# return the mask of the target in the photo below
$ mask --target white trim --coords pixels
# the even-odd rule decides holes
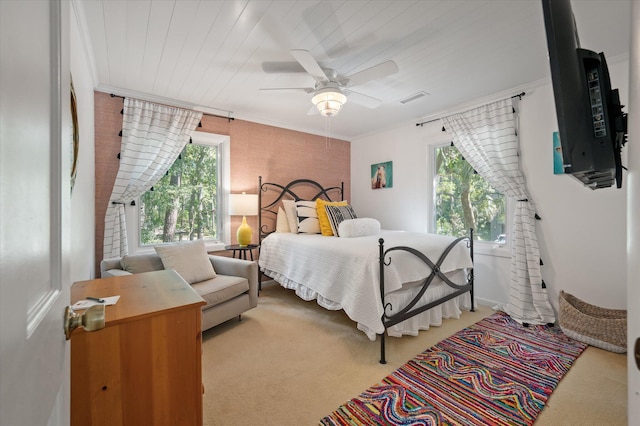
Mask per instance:
[[[218,198],[218,206],[219,214],[217,215],[218,229],[221,230],[221,243],[206,243],[208,251],[224,250],[224,245],[229,245],[231,242],[231,236],[230,217],[228,213],[228,202],[230,191],[230,136],[196,131],[192,135],[193,142],[205,145],[218,145],[218,151],[219,169]]]
[[[90,71],[92,81],[91,82],[92,87],[95,87],[98,83],[98,75],[90,36],[86,20],[86,16],[83,4],[80,0],[72,0],[71,4],[79,31],[81,42],[87,63],[87,65]]]
[[[480,297],[475,297],[475,301],[476,305],[478,305],[492,308],[494,310],[498,310],[497,306],[501,305],[501,302],[495,301],[493,300]]]

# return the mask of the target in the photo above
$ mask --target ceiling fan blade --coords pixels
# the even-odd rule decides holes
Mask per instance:
[[[296,73],[307,72],[298,62],[290,61],[288,62],[262,62],[262,70],[266,73]]]
[[[299,49],[293,49],[290,51],[292,55],[309,74],[317,81],[326,81],[327,77],[324,71],[313,57],[307,50]]]
[[[314,88],[306,87],[299,87],[295,88],[263,88],[259,89],[260,91],[267,92],[278,92],[282,93],[289,92],[289,93],[294,92],[300,92],[311,93],[315,91],[315,89]]]
[[[348,97],[348,102],[352,102],[359,105],[372,109],[379,107],[382,103],[382,101],[376,98],[357,92],[350,90],[344,90],[344,92]]]
[[[388,60],[379,64],[345,77],[348,81],[347,85],[351,86],[363,84],[370,81],[388,76],[397,73],[399,69],[396,63],[392,60]]]

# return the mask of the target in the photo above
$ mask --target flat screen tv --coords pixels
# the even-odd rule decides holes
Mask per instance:
[[[570,0],[542,0],[544,19],[552,81],[557,117],[564,173],[572,175],[588,187],[595,189],[610,187],[615,183],[619,189],[622,185],[621,149],[626,142],[627,116],[623,113],[617,89],[612,90],[609,73],[604,54],[581,48]]]

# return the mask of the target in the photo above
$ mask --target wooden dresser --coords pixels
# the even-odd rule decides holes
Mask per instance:
[[[71,304],[87,297],[105,297],[119,295],[120,299],[115,305],[105,306],[106,324],[104,329],[88,333],[80,327],[71,334],[71,424],[80,426],[97,425],[115,426],[120,425],[202,425],[201,324],[201,306],[206,302],[173,270],[146,273],[77,282],[71,288]]]

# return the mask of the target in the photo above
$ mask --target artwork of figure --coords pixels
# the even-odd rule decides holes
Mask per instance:
[[[392,163],[391,161],[383,163],[375,164],[371,166],[371,185],[372,189],[387,188],[392,187],[391,177],[392,171]]]

